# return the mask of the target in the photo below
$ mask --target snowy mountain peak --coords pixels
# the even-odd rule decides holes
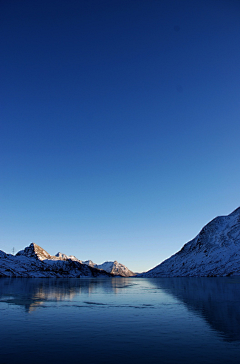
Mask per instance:
[[[66,254],[59,252],[55,255],[57,258],[64,259],[68,259],[68,256]]]
[[[71,255],[69,256],[63,253],[59,252],[54,256],[61,260],[66,260],[70,259],[74,261],[77,261],[82,262],[75,257],[76,256]]]
[[[19,251],[16,255],[16,256],[23,255],[27,257],[34,257],[41,260],[50,259],[54,258],[47,252],[42,248],[36,244],[35,243],[31,243],[30,245],[23,250]]]
[[[90,269],[93,274],[100,274],[99,272],[101,269],[101,274],[107,274],[110,276],[115,275],[127,277],[130,276],[134,276],[135,274],[122,264],[116,261],[112,262],[106,262],[100,265],[98,265],[90,260],[84,261],[78,260],[75,256],[71,255],[67,255],[63,253],[59,252],[53,256],[51,255],[45,250],[35,243],[31,243],[30,245],[23,250],[19,251],[15,256],[18,257],[34,258],[35,261],[43,262],[48,265],[51,265],[56,268],[62,267],[61,264],[66,263],[70,265],[75,263],[78,264],[77,267],[78,270],[85,265],[86,269]],[[0,258],[4,258],[6,255],[6,253],[0,251]]]
[[[95,263],[94,263],[90,260],[89,260],[81,262],[84,264],[86,264],[91,267],[97,268],[101,270],[103,270],[116,276],[121,276],[126,277],[135,276],[135,273],[134,273],[127,268],[127,267],[122,264],[117,262],[116,260],[114,261],[107,261],[99,265]]]
[[[83,264],[74,257],[76,259],[72,259],[70,255],[67,259],[63,258],[64,254],[59,253],[59,257],[52,256],[39,246],[36,244],[32,243],[23,250],[18,252],[15,256],[0,251],[0,277],[44,277],[51,278],[55,277],[59,278],[61,277],[68,278],[91,277],[103,276],[106,277],[112,277],[113,275],[93,267]]]
[[[82,261],[83,264],[87,264],[89,266],[93,267],[97,267],[97,264],[95,263],[91,260],[85,260],[87,261]]]
[[[184,245],[181,250],[157,266],[146,273],[142,274],[143,277],[164,277],[187,276],[215,276],[240,275],[240,208],[238,208],[230,214],[226,216],[220,216],[215,218],[202,228],[198,235],[193,239]]]
[[[113,274],[116,275],[124,276],[125,277],[134,276],[135,274],[131,271],[124,265],[120,263],[119,263],[115,260],[116,261],[112,262],[107,261],[100,265],[97,265],[97,268],[105,270],[105,271]]]

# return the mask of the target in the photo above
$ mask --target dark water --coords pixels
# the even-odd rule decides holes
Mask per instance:
[[[115,363],[240,363],[240,278],[173,278],[157,279],[116,278],[112,279],[0,279],[0,363],[83,363]]]

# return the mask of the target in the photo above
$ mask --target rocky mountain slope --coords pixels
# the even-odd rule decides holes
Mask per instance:
[[[59,252],[53,257],[56,257],[62,260],[65,260],[70,259],[74,261],[80,261],[78,262],[83,263],[86,264],[75,257],[76,256],[71,255],[67,256],[67,255],[60,252]]]
[[[119,275],[125,277],[135,276],[136,274],[131,271],[124,265],[115,261],[113,262],[106,262],[100,265],[95,265],[98,269],[102,269],[109,273],[116,275]]]
[[[99,265],[95,263],[91,260],[87,260],[85,261],[79,260],[74,256],[68,256],[64,254],[59,252],[54,256],[63,259],[69,259],[77,261],[83,264],[87,264],[88,266],[103,270],[114,275],[119,276],[127,277],[131,276],[135,276],[136,274],[131,271],[124,265],[116,261],[108,261],[103,263]]]
[[[60,252],[53,256],[36,244],[32,243],[23,250],[19,251],[15,256],[0,251],[0,277],[77,277],[86,276],[90,277],[103,276],[122,276],[126,277],[135,275],[128,268],[116,261],[112,262],[106,262],[101,265],[97,265],[90,260],[84,262],[71,255],[69,256]]]
[[[99,276],[104,277],[113,277],[113,275],[102,270],[81,263],[77,260],[75,260],[63,255],[56,256],[52,256],[39,246],[33,243],[32,243],[23,250],[19,252],[14,256],[0,251],[0,277],[32,277],[36,278],[44,277],[48,278],[57,277],[79,278],[80,277],[95,277]]]
[[[240,207],[227,216],[223,216],[217,217],[207,224],[194,239],[185,244],[181,250],[148,272],[138,275],[142,277],[167,277],[190,276],[223,276],[240,275]]]

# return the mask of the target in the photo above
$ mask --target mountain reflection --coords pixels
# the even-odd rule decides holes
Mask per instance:
[[[67,305],[71,305],[71,301],[78,300],[80,295],[89,296],[96,293],[104,295],[104,306],[111,300],[111,295],[126,293],[124,300],[120,296],[117,302],[123,303],[125,308],[131,302],[133,308],[133,301],[137,306],[139,302],[145,303],[146,299],[151,301],[151,294],[157,294],[154,306],[156,310],[161,304],[161,293],[158,297],[158,292],[167,294],[181,302],[186,307],[196,315],[204,319],[214,331],[218,332],[226,341],[240,341],[240,277],[223,277],[219,278],[215,278],[162,278],[158,279],[154,278],[150,279],[131,278],[93,279],[52,279],[22,278],[0,279],[0,302],[23,307],[29,313],[42,305],[54,302],[65,301]],[[130,301],[126,302],[129,297]],[[82,302],[86,305],[86,301]]]
[[[185,304],[185,306],[199,316],[205,319],[208,324],[210,324],[211,328],[221,334],[226,341],[240,341],[240,278],[215,277],[213,278],[174,278],[152,279],[150,280],[152,285],[156,288],[160,289],[176,298]]]
[[[117,294],[119,289],[123,287],[127,284],[126,279],[74,279],[60,279],[28,278],[19,278],[5,279],[0,279],[0,302],[21,306],[25,308],[26,312],[30,312],[47,301],[71,301],[76,295],[85,294],[89,295],[100,289],[104,293],[112,293]]]

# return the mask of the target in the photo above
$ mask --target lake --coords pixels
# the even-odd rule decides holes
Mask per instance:
[[[110,363],[118,362],[127,363],[204,363],[240,363],[240,278],[228,277],[224,278],[174,278],[150,279],[144,278],[46,279],[0,278],[0,364],[23,363],[81,363],[85,361],[89,364]]]

